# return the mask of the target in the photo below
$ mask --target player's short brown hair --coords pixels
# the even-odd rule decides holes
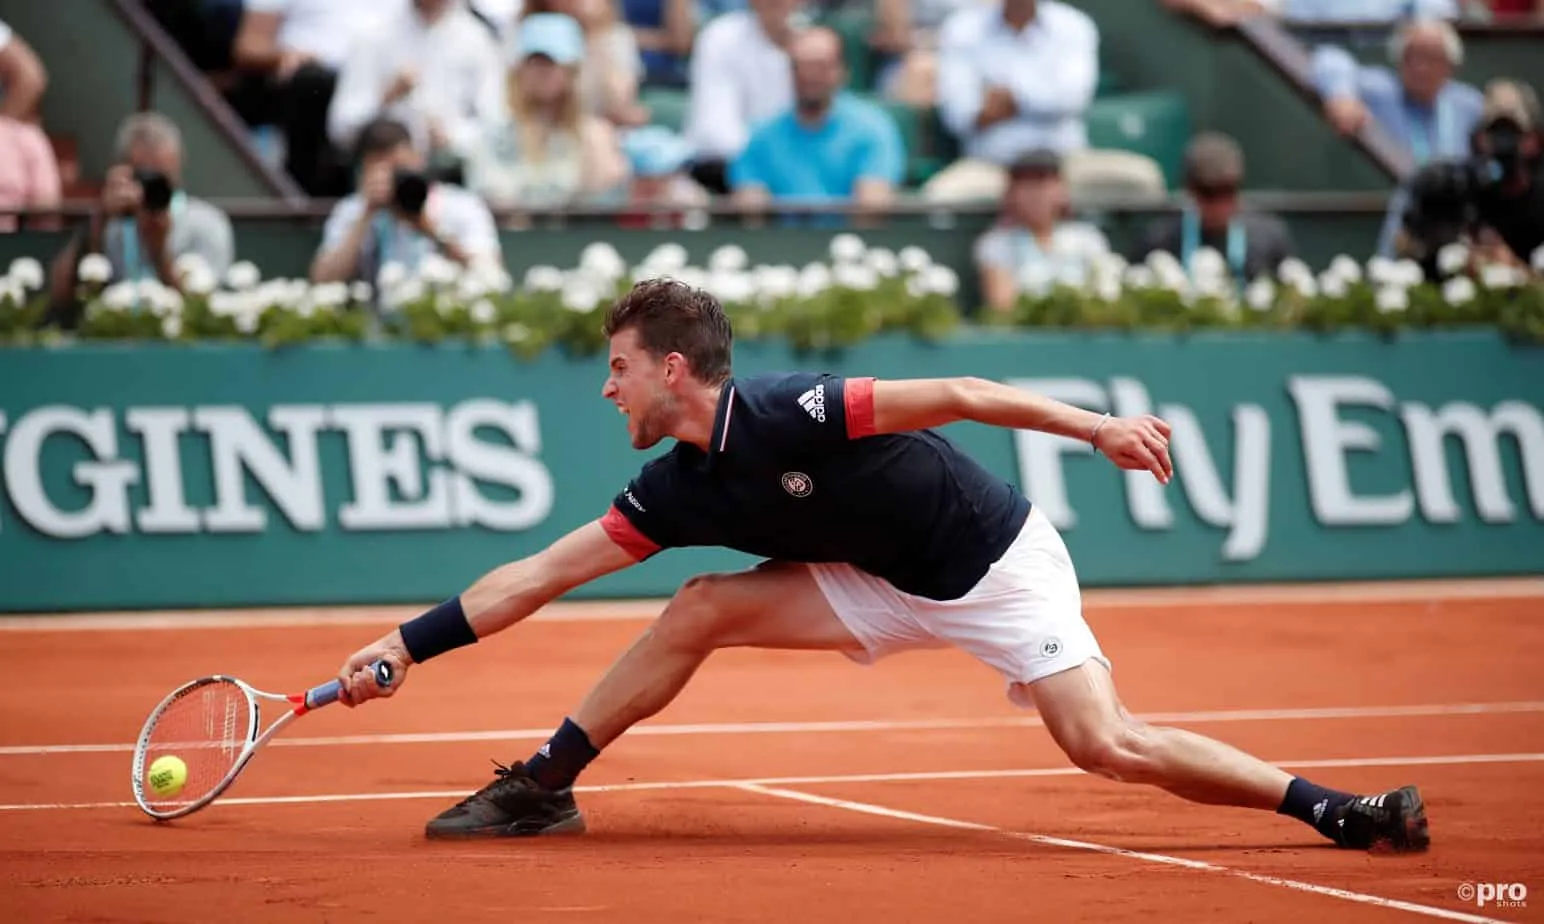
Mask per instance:
[[[673,279],[659,278],[639,282],[608,309],[602,332],[609,338],[629,328],[636,330],[640,346],[658,360],[676,351],[686,358],[695,377],[709,385],[721,384],[731,376],[732,328],[720,301],[710,293]]]

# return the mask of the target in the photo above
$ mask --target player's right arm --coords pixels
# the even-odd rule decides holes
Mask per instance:
[[[538,553],[501,566],[484,575],[461,594],[414,621],[420,625],[407,631],[422,640],[444,631],[471,633],[456,640],[464,645],[507,629],[572,589],[638,562],[643,557],[635,546],[630,549],[617,540],[616,511],[574,530]],[[399,687],[409,665],[416,663],[401,626],[348,658],[337,676],[344,687],[339,701],[351,706],[375,697],[392,695]],[[377,689],[368,666],[382,658],[392,665],[397,680],[387,692]],[[426,631],[425,621],[433,623],[433,631]],[[454,622],[464,617],[465,629]]]

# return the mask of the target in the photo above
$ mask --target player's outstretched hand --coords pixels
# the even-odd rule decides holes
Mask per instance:
[[[1112,418],[1099,427],[1093,441],[1096,448],[1122,469],[1151,471],[1161,483],[1168,484],[1174,474],[1169,449],[1170,426],[1159,418],[1149,415],[1138,417]]]
[[[412,662],[398,630],[393,630],[390,634],[358,651],[347,659],[337,675],[341,686],[339,701],[350,708],[374,698],[394,696],[404,682],[408,667]],[[389,687],[383,689],[377,683],[370,667],[378,660],[384,660],[391,666],[392,681]]]

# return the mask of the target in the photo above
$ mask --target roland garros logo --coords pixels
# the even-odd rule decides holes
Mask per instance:
[[[789,472],[781,475],[781,483],[784,489],[791,495],[797,498],[809,497],[813,490],[813,484],[809,476],[801,472]]]

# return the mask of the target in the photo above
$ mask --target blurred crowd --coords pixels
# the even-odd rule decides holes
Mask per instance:
[[[251,129],[253,143],[311,196],[335,201],[311,272],[318,281],[370,279],[385,262],[413,263],[434,252],[464,264],[501,258],[494,212],[592,205],[614,211],[630,226],[687,226],[717,196],[755,213],[781,202],[840,202],[880,212],[910,185],[907,147],[891,106],[934,110],[960,156],[927,177],[916,192],[932,202],[999,201],[1002,218],[976,246],[983,290],[993,305],[1007,306],[1019,292],[1080,271],[1110,247],[1099,228],[1074,220],[1074,190],[1093,188],[1164,192],[1159,165],[1141,154],[1090,148],[1085,117],[1100,84],[1099,32],[1088,14],[1058,0],[793,0],[149,0],[148,6]],[[1265,15],[1292,21],[1384,22],[1390,26],[1387,67],[1369,67],[1335,44],[1313,49],[1313,78],[1327,121],[1346,134],[1381,131],[1409,158],[1410,170],[1391,204],[1378,252],[1428,260],[1483,212],[1484,246],[1525,263],[1544,237],[1544,134],[1537,96],[1529,86],[1501,82],[1481,88],[1462,81],[1463,46],[1452,20],[1544,12],[1544,0],[1161,0],[1179,12],[1220,24]],[[119,274],[166,273],[180,253],[196,251],[217,269],[232,261],[229,218],[181,188],[182,142],[176,125],[151,112],[127,119],[100,190],[101,212],[55,261],[61,292],[79,253],[105,252]],[[1182,259],[1205,247],[1221,253],[1240,279],[1273,271],[1296,250],[1283,221],[1242,206],[1245,160],[1235,140],[1209,131],[1193,138],[1183,164],[1187,208],[1147,229],[1127,258],[1162,249]],[[44,208],[60,199],[61,176],[36,116],[48,74],[22,38],[0,25],[0,207]],[[861,1],[873,24],[861,52],[875,65],[872,87],[852,86],[853,36],[829,25]]]

